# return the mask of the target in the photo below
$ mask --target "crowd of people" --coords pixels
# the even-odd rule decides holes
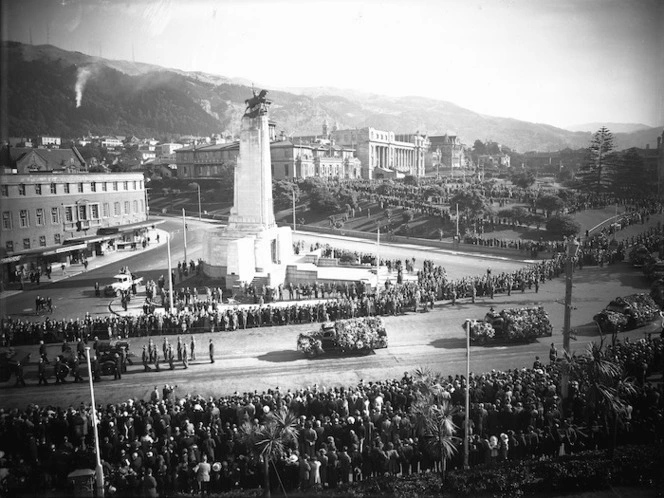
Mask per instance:
[[[88,314],[82,319],[53,320],[48,317],[39,322],[7,317],[1,319],[0,344],[6,346],[66,341],[71,343],[81,339],[86,342],[95,337],[104,339],[159,335],[170,335],[239,330],[258,327],[317,322],[366,316],[400,315],[410,311],[425,311],[432,308],[436,301],[448,301],[455,306],[458,299],[484,297],[493,298],[495,294],[529,290],[538,291],[541,284],[560,275],[564,268],[564,256],[556,255],[551,259],[542,261],[513,272],[493,274],[490,269],[483,275],[449,280],[444,268],[425,260],[423,269],[416,272],[417,281],[405,281],[402,270],[415,272],[414,261],[383,261],[395,270],[394,278],[372,294],[362,283],[318,284],[280,287],[273,289],[246,289],[247,295],[253,295],[255,305],[229,305],[223,302],[221,289],[206,288],[203,292],[183,287],[174,294],[174,309],[166,313],[154,313],[154,307],[147,304],[152,298],[146,299],[145,313],[137,316],[92,316]],[[167,304],[164,283],[161,278],[157,284],[148,283],[153,293],[161,294],[162,306]],[[270,294],[275,302],[263,303],[265,294]],[[285,297],[295,301],[280,303]],[[317,301],[299,300],[306,297]]]
[[[454,407],[450,412],[458,435],[463,435],[466,379],[462,376],[434,377],[444,387],[434,400],[425,397],[433,376],[416,372],[399,378],[344,387],[312,386],[300,389],[274,389],[207,398],[177,392],[173,386],[155,387],[148,400],[129,399],[119,404],[99,404],[97,411],[102,466],[111,489],[125,496],[162,496],[177,492],[221,491],[262,486],[264,467],[254,447],[251,435],[274,420],[275,413],[293,412],[295,439],[285,439],[283,449],[270,467],[271,486],[282,486],[286,493],[294,489],[331,488],[385,474],[402,475],[440,470],[440,460],[422,423],[421,401]],[[488,372],[470,377],[469,461],[472,466],[492,464],[500,460],[543,459],[589,449],[606,448],[612,439],[590,401],[583,378],[571,383],[569,397],[561,403],[560,370],[556,364],[543,365],[537,358],[532,368]],[[76,468],[95,468],[91,406],[39,406],[31,404],[25,410],[0,408],[0,475],[9,477],[3,486],[26,490],[67,489],[67,474]],[[646,379],[662,370],[663,339],[651,337],[634,342],[625,341],[607,349],[603,359],[617,363],[626,374],[637,374],[633,390],[624,400],[629,409],[619,430],[618,443],[663,443],[664,439],[664,410],[662,384],[651,384]],[[463,460],[462,440],[454,440],[457,452],[448,463],[448,468],[461,468]]]

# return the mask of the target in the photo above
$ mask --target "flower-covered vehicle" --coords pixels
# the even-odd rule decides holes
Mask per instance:
[[[643,267],[652,258],[650,252],[644,244],[640,244],[635,246],[630,250],[629,255],[630,260],[635,267]]]
[[[610,302],[608,306],[603,310],[592,318],[600,325],[603,333],[611,333],[629,330],[646,325],[654,320],[659,314],[659,308],[651,296],[642,292],[641,294],[634,294],[623,297],[619,297]]]
[[[478,344],[485,344],[493,342],[505,342],[510,343],[531,342],[540,337],[547,337],[552,335],[552,327],[547,312],[541,307],[533,307],[529,308],[509,308],[496,313],[492,308],[486,315],[483,321],[471,321],[470,330],[470,337],[472,342]]]
[[[651,281],[655,281],[659,279],[664,278],[664,260],[653,258],[652,257],[644,263],[643,270],[645,276]]]
[[[387,333],[380,317],[364,317],[323,323],[319,330],[309,334],[300,334],[297,343],[298,350],[303,352],[307,357],[315,357],[325,353],[358,354],[369,354],[375,349],[387,348]]]

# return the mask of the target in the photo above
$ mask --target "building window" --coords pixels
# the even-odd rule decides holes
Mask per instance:
[[[87,214],[87,205],[79,205],[78,208],[78,220],[86,220],[88,219]]]
[[[6,244],[6,250],[9,254],[10,253],[14,251],[13,242],[14,241],[7,241]]]
[[[73,210],[71,206],[67,206],[66,208],[65,206],[65,221],[70,223],[73,222]]]
[[[125,201],[124,204],[124,214],[126,215],[130,213],[130,205],[129,201]]]
[[[28,238],[24,238],[23,241],[23,248],[26,249],[30,249],[30,239]]]
[[[128,181],[124,181],[124,183],[123,187],[125,191],[128,191],[129,190]]]
[[[116,217],[121,215],[121,209],[120,202],[115,202],[114,205],[114,216],[116,216]]]
[[[21,228],[25,228],[29,226],[29,222],[28,211],[26,210],[20,210],[20,226]]]
[[[39,243],[40,247],[46,247],[46,236],[42,235],[39,239]]]
[[[50,193],[53,194],[57,194],[57,187],[56,183],[51,183],[50,186]]]
[[[117,191],[118,189],[118,182],[116,181],[114,182],[113,183],[113,191]]]
[[[38,208],[37,210],[36,208],[36,226],[40,226],[44,225],[44,211],[42,208]]]
[[[103,216],[104,218],[108,218],[110,215],[110,208],[109,203],[103,203]]]
[[[133,181],[133,190],[136,190],[137,188],[137,181]]]
[[[61,244],[61,235],[58,233],[57,232],[54,236],[54,243],[57,245]]]
[[[69,194],[70,192],[70,185],[69,183],[65,183],[64,186],[64,190],[65,194]]]
[[[59,211],[57,207],[52,207],[51,209],[51,213],[52,223],[54,224],[58,224],[59,222]]]
[[[143,181],[141,181],[143,180],[139,181],[139,189],[141,189],[142,191],[143,187]]]
[[[8,185],[2,185],[1,188],[1,195],[4,197],[8,197],[9,193]]]
[[[102,191],[105,192],[107,191],[107,184],[106,182],[102,182]]]
[[[11,212],[7,211],[6,211],[2,213],[2,226],[4,230],[11,230],[12,228],[12,221]]]
[[[135,200],[133,202],[133,211],[134,213],[138,213],[138,202],[139,201]]]
[[[42,185],[38,183],[36,184],[35,185],[35,191],[36,195],[42,195]]]
[[[99,219],[99,205],[97,204],[93,204],[91,205],[90,206],[90,215],[91,219]]]
[[[91,182],[90,187],[92,192],[96,192],[97,190],[96,186],[96,182],[92,181],[94,182]]]
[[[83,193],[84,191],[84,184],[81,182],[79,182],[78,185],[78,191],[79,193]]]
[[[19,184],[19,195],[21,196],[25,196],[26,194],[26,188],[25,184]]]

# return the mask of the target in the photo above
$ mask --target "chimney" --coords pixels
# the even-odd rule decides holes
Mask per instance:
[[[648,142],[645,147],[646,150],[649,150],[650,149],[650,145]]]
[[[657,148],[660,149],[662,141],[662,137],[660,136],[658,136],[657,139]]]

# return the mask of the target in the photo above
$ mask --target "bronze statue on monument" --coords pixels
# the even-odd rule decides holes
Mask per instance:
[[[268,92],[267,90],[263,89],[258,93],[252,89],[253,93],[253,97],[245,100],[246,107],[244,116],[251,118],[255,118],[268,112],[268,106],[273,102],[267,100],[266,96]]]

